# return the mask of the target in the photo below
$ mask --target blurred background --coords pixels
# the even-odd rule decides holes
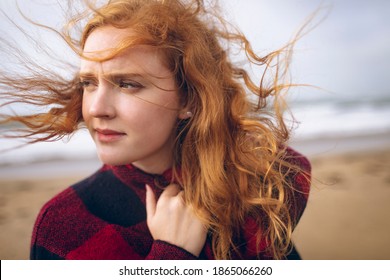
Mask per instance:
[[[311,159],[313,170],[313,184],[307,208],[294,234],[294,241],[304,259],[390,259],[390,220],[388,214],[390,210],[390,19],[390,2],[382,0],[365,1],[361,0],[328,1],[310,0],[221,0],[220,4],[230,22],[238,26],[251,42],[254,48],[261,56],[281,47],[292,39],[298,30],[314,15],[307,29],[313,29],[296,43],[291,68],[292,82],[316,86],[292,88],[289,94],[290,108],[297,122],[290,145]],[[87,132],[82,130],[69,139],[56,142],[35,144],[4,152],[8,149],[23,144],[14,140],[0,140],[0,195],[0,259],[28,259],[31,230],[38,211],[47,200],[66,187],[95,171],[100,165],[95,153],[94,145]],[[44,0],[1,0],[0,5],[0,37],[13,40],[19,48],[41,63],[66,74],[66,69],[61,69],[45,53],[32,43],[10,23],[7,17],[26,30],[28,35],[47,44],[54,55],[77,65],[77,59],[55,35],[34,26],[21,17],[17,9],[16,1],[22,12],[31,19],[58,29],[64,24],[63,10],[66,10],[66,1]],[[0,57],[1,69],[7,69],[13,62],[11,57]],[[21,112],[32,109],[25,107],[12,108]],[[0,113],[7,112],[3,107]]]

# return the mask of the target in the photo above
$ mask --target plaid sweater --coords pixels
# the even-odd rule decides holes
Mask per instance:
[[[183,249],[176,246],[160,240],[153,240],[146,223],[145,194],[145,184],[149,184],[159,196],[162,190],[156,186],[168,185],[172,175],[170,169],[161,175],[148,174],[138,169],[132,165],[114,166],[103,165],[103,167],[90,177],[66,189],[44,205],[39,214],[34,227],[32,238],[30,259],[37,259],[140,259],[197,259],[194,255]],[[299,173],[291,176],[296,190],[290,206],[293,220],[297,223],[301,216],[306,205],[310,186],[308,178]],[[267,255],[258,255],[255,234],[257,228],[255,222],[248,218],[237,244],[241,244],[241,255],[233,255],[234,258],[251,259],[261,256],[267,259]],[[287,155],[293,163],[298,164],[305,172],[310,172],[310,164],[306,158],[291,149],[287,149]],[[198,259],[213,259],[211,240],[209,236]],[[266,242],[261,242],[260,250],[266,249]]]

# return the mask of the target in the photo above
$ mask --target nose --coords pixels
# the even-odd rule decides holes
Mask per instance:
[[[115,107],[114,98],[112,93],[109,87],[103,85],[99,85],[95,92],[91,93],[91,96],[88,98],[91,98],[90,108],[89,109],[89,113],[92,117],[110,119],[115,117]]]

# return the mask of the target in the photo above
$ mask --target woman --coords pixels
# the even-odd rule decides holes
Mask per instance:
[[[221,17],[208,13],[202,1],[156,0],[114,0],[99,8],[91,7],[92,15],[77,42],[70,37],[71,31],[61,34],[81,58],[80,69],[72,81],[37,74],[26,83],[32,85],[28,90],[17,78],[3,77],[1,82],[16,90],[7,94],[15,100],[33,101],[38,105],[56,105],[47,113],[24,116],[10,116],[2,122],[19,121],[27,126],[24,136],[34,137],[32,141],[48,140],[70,134],[85,124],[95,142],[103,167],[90,177],[72,186],[50,200],[42,209],[37,219],[32,238],[31,259],[285,259],[292,250],[291,235],[306,205],[310,182],[310,165],[306,158],[286,146],[289,132],[284,122],[278,96],[287,85],[280,82],[280,61],[276,65],[274,80],[268,88],[262,83],[258,86],[253,83],[245,70],[232,63],[228,54],[228,43],[240,43],[250,62],[270,67],[283,51],[289,51],[290,46],[263,57],[256,56],[245,37],[231,28]],[[26,93],[32,89],[48,91],[49,95]],[[251,104],[248,94],[256,95],[257,103]],[[274,102],[274,107],[266,106],[269,99]]]

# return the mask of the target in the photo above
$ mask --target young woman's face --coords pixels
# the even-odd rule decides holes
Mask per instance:
[[[161,173],[172,165],[173,144],[175,137],[174,131],[177,120],[181,116],[178,92],[173,75],[169,69],[164,65],[161,54],[150,46],[138,46],[129,49],[109,60],[101,62],[81,59],[80,80],[84,88],[82,110],[84,120],[97,147],[98,155],[102,162],[112,165],[119,165],[132,163],[144,171],[152,173]],[[104,57],[128,34],[129,30],[122,30],[108,26],[95,29],[87,38],[84,49],[84,54],[93,57]]]

